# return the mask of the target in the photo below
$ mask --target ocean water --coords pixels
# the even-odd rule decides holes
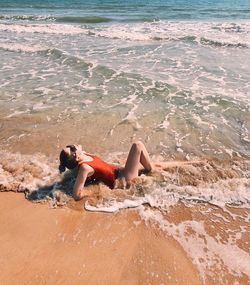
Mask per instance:
[[[175,157],[179,152],[182,156],[223,155],[244,157],[249,155],[249,91],[250,73],[249,66],[250,26],[249,18],[250,6],[247,1],[174,1],[127,1],[123,4],[119,1],[0,1],[0,50],[1,62],[0,93],[2,121],[7,121],[4,126],[17,125],[21,118],[28,122],[12,131],[10,126],[0,138],[4,148],[18,144],[20,135],[25,141],[29,135],[35,142],[41,136],[33,137],[40,130],[45,138],[55,141],[51,138],[57,130],[60,137],[61,130],[74,140],[86,139],[87,132],[87,144],[96,149],[95,139],[100,135],[104,140],[105,148],[97,147],[99,152],[111,149],[114,136],[126,147],[134,137],[149,142],[151,151],[166,157]],[[79,126],[75,133],[69,125],[83,120],[91,124],[92,131]],[[29,129],[37,121],[36,130]],[[52,133],[44,130],[46,124]],[[18,147],[25,147],[23,141]],[[94,141],[89,138],[96,134]],[[57,147],[61,146],[59,141]]]
[[[112,163],[124,163],[131,142],[140,139],[145,143],[154,160],[181,160],[188,161],[199,160],[199,163],[167,168],[161,175],[143,178],[132,192],[107,192],[96,205],[85,204],[87,210],[113,212],[125,208],[138,207],[143,220],[154,219],[166,231],[180,242],[180,234],[162,217],[162,212],[181,201],[190,207],[196,203],[207,203],[228,211],[228,206],[246,209],[244,220],[249,222],[250,184],[250,22],[250,4],[249,0],[229,1],[203,1],[193,0],[159,1],[155,0],[141,1],[0,1],[0,143],[1,149],[0,176],[0,190],[30,192],[37,200],[49,196],[54,206],[62,189],[69,194],[72,188],[72,176],[61,181],[57,171],[57,157],[61,148],[68,143],[81,143],[87,151],[97,153]],[[205,265],[198,264],[195,248],[191,250],[185,242],[185,237],[181,243],[198,267],[204,280],[207,268],[218,254],[225,264],[230,257],[220,255],[225,248],[220,243],[207,259]],[[235,239],[229,246],[246,261],[227,265],[235,275],[245,274],[249,277],[249,255],[236,246]],[[201,223],[190,222],[180,225],[179,233],[190,227],[199,235],[205,235],[205,229]],[[215,241],[208,237],[211,248],[215,246]],[[145,204],[150,205],[159,212],[146,208]],[[249,233],[249,229],[244,225],[242,232]]]

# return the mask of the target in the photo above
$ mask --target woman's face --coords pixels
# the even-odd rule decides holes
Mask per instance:
[[[76,159],[76,161],[77,159],[78,161],[82,154],[82,146],[78,144],[75,144],[71,145],[67,145],[65,149],[64,147],[64,151],[71,157]]]

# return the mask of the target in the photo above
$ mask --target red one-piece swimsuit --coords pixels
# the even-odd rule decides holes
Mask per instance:
[[[85,161],[79,163],[79,166],[83,164],[86,164],[90,166],[94,169],[94,173],[91,177],[92,179],[103,182],[106,185],[110,188],[113,189],[115,184],[115,181],[117,177],[117,172],[119,168],[117,166],[111,165],[107,163],[97,156],[96,156],[88,154],[87,155],[93,158],[93,159],[94,160],[85,162]]]

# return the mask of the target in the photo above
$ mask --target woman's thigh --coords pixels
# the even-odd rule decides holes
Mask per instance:
[[[127,182],[138,176],[138,172],[140,167],[140,154],[141,156],[140,146],[138,143],[134,143],[131,148],[125,165],[124,172],[124,176]]]

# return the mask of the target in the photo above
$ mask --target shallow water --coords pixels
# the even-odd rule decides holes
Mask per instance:
[[[162,155],[166,158],[201,156],[207,155],[248,157],[250,140],[249,135],[249,93],[250,71],[248,62],[250,42],[249,4],[244,1],[237,2],[227,1],[222,4],[212,1],[169,2],[167,6],[161,1],[153,1],[121,4],[115,1],[107,1],[102,3],[77,1],[70,5],[67,1],[54,3],[25,1],[26,2],[1,1],[0,18],[0,38],[1,74],[0,82],[1,134],[1,145],[6,149],[32,153],[39,147],[42,152],[51,155],[52,149],[45,141],[56,144],[57,150],[70,140],[82,143],[90,150],[108,154],[113,151],[119,141],[119,151],[127,151],[132,140],[141,139],[146,142],[151,152]],[[44,143],[40,144],[41,135]],[[103,147],[99,144],[101,139]]]
[[[122,133],[127,148],[133,138],[141,139],[154,146],[152,151],[169,155],[175,153],[180,153],[184,155],[212,155],[249,156],[249,85],[250,71],[246,60],[249,56],[249,38],[250,26],[248,22],[237,23],[238,31],[234,30],[236,23],[191,22],[171,22],[161,21],[156,23],[116,24],[89,26],[60,24],[0,23],[1,41],[0,46],[2,62],[1,93],[1,122],[8,125],[7,135],[2,135],[1,141],[5,148],[20,143],[13,137],[23,135],[23,141],[28,136],[35,142],[33,125],[39,130],[46,139],[50,138],[47,129],[56,128],[52,131],[59,136],[63,133],[83,143],[88,132],[91,125],[91,136],[96,134],[110,146],[107,151],[111,151],[114,138],[120,134],[122,129],[127,130]],[[22,126],[10,133],[8,124],[13,125],[21,119],[27,128]],[[71,128],[79,121],[80,125],[76,132]],[[99,146],[95,144],[92,149]]]

